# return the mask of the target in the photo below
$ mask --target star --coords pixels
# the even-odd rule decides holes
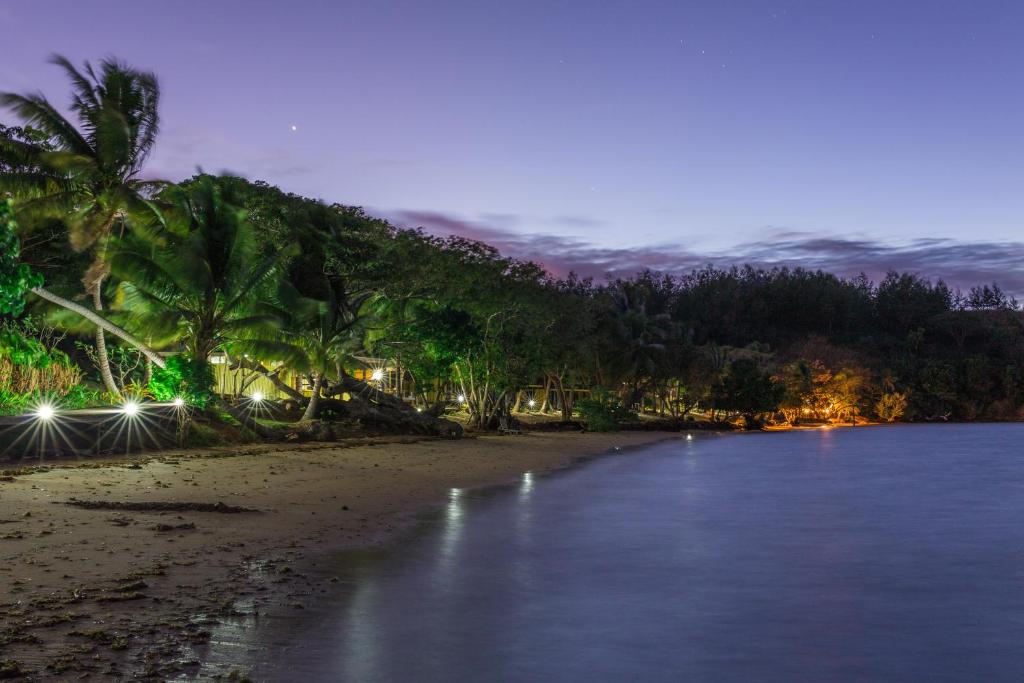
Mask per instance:
[[[297,126],[295,125],[291,125],[290,128],[293,132],[297,131]]]

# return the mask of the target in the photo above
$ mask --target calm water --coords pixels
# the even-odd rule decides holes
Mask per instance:
[[[258,680],[293,681],[1021,681],[1024,675],[1024,425],[945,425],[827,430],[795,433],[707,436],[604,457],[567,472],[539,478],[528,475],[513,489],[471,494],[453,491],[448,505],[409,542],[388,553],[345,555],[332,571],[342,579],[319,606],[295,618],[261,627],[247,643],[235,643],[233,657],[244,651]]]

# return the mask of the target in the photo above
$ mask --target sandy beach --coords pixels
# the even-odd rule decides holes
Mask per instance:
[[[0,484],[0,678],[24,676],[26,680],[74,680],[82,678],[186,677],[198,670],[212,625],[240,614],[240,600],[245,599],[245,609],[265,612],[284,607],[299,608],[310,591],[301,568],[318,556],[349,547],[386,542],[409,525],[416,512],[444,500],[452,487],[471,488],[506,483],[527,471],[542,472],[562,467],[584,457],[679,436],[654,432],[606,434],[529,434],[507,437],[489,436],[456,441],[389,438],[323,444],[267,445],[159,453],[113,460],[81,460],[5,469]],[[243,679],[244,670],[224,673]]]

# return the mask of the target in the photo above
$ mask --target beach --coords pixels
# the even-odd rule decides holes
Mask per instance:
[[[397,540],[419,512],[446,499],[449,490],[500,485],[530,471],[538,473],[564,467],[581,458],[679,436],[655,432],[621,432],[604,434],[553,433],[479,437],[452,441],[396,437],[295,445],[271,444],[154,453],[118,459],[55,461],[35,465],[5,466],[0,488],[0,677],[77,679],[85,674],[100,677],[185,677],[198,670],[212,627],[222,620],[282,609],[301,609],[314,593],[303,567],[339,550]],[[223,673],[243,680],[242,670]]]

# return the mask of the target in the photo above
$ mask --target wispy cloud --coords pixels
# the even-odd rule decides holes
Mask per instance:
[[[197,126],[180,126],[167,130],[155,149],[147,171],[147,176],[175,180],[191,176],[200,168],[209,173],[228,173],[244,177],[273,179],[278,182],[283,178],[311,175],[318,170],[315,166],[305,163],[293,152],[279,146],[253,148],[230,136]],[[234,160],[227,168],[221,163],[209,164],[209,159],[230,159]]]
[[[434,235],[452,234],[489,243],[504,254],[541,263],[553,274],[563,276],[571,271],[600,278],[606,275],[623,276],[647,269],[672,273],[683,273],[710,264],[721,267],[749,264],[764,267],[781,266],[819,268],[848,278],[864,273],[877,282],[889,270],[912,272],[933,280],[942,279],[951,286],[965,289],[977,284],[995,282],[1013,295],[1024,296],[1024,242],[963,242],[946,239],[921,239],[899,244],[889,244],[878,240],[843,238],[785,229],[768,229],[765,239],[739,244],[728,250],[713,252],[696,252],[671,243],[625,248],[605,248],[579,239],[552,235],[525,234],[506,227],[517,222],[504,215],[500,226],[488,221],[473,221],[442,213],[425,211],[397,211],[390,216],[397,224],[407,227],[421,227]]]

